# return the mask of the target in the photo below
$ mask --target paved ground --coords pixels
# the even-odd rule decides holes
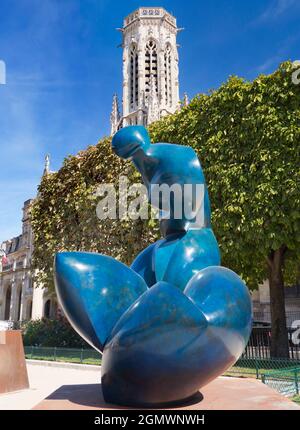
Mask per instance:
[[[49,363],[49,366],[33,364],[27,361],[27,367],[30,385],[30,389],[12,393],[0,395],[0,410],[31,409],[40,402],[60,387],[65,385],[90,384],[100,381],[100,367],[92,366],[85,366],[73,364],[62,367],[55,367]]]
[[[115,406],[106,404],[103,399],[100,381],[100,368],[95,366],[67,365],[60,364],[58,368],[54,363],[42,364],[35,362],[27,362],[30,385],[30,389],[10,394],[0,395],[0,410],[15,409],[92,409],[96,410],[107,409],[119,409]],[[197,409],[202,410],[226,409],[238,410],[243,409],[247,410],[262,409],[291,409],[300,410],[299,406],[257,380],[242,378],[220,377],[201,390],[201,394],[191,403],[177,409]]]
[[[201,390],[194,400],[185,405],[176,408],[176,409],[193,410],[296,410],[300,410],[300,406],[284,397],[272,389],[265,385],[260,381],[248,378],[219,377]],[[87,409],[99,410],[110,409],[120,409],[120,407],[105,403],[102,395],[101,384],[82,384],[75,386],[66,385],[61,387],[34,408],[41,410],[51,410],[66,409],[70,410]]]

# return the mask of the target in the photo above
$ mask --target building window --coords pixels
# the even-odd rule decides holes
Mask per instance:
[[[57,302],[54,300],[49,299],[45,302],[44,307],[44,314],[43,312],[44,318],[51,319],[55,319],[57,316],[58,309]]]
[[[22,289],[20,286],[18,293],[18,307],[17,316],[17,320],[21,320],[21,310],[22,294]]]
[[[56,301],[55,300],[52,302],[51,311],[51,318],[55,318],[53,319],[57,318],[58,312],[58,306]]]
[[[154,80],[156,92],[158,93],[158,71],[157,64],[158,66],[157,59],[157,48],[155,43],[152,39],[146,44],[145,59],[145,92],[146,98],[148,97],[150,89],[150,76],[152,75]]]
[[[10,315],[11,297],[11,286],[8,286],[6,292],[5,301],[5,305],[4,320],[8,320],[10,319]]]
[[[50,318],[51,306],[51,300],[49,299],[45,302],[44,309],[44,317],[46,318]]]
[[[27,302],[26,313],[26,319],[29,320],[32,318],[32,308],[33,304],[31,299]]]
[[[165,51],[164,58],[164,62],[165,82],[165,104],[171,106],[172,104],[172,53],[170,45],[167,45]]]
[[[138,83],[138,57],[137,46],[134,44],[132,44],[130,50],[130,60],[129,64],[130,70],[130,80],[129,78],[130,86],[130,104],[131,108],[133,108],[138,105],[138,90],[139,92]]]

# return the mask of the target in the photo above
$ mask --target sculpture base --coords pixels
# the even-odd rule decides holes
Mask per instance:
[[[182,408],[186,407],[190,405],[194,405],[198,403],[203,400],[203,396],[199,391],[190,396],[180,400],[168,402],[160,403],[140,403],[137,398],[137,401],[131,403],[123,402],[117,403],[110,401],[103,396],[105,402],[110,405],[114,404],[117,408],[118,406],[123,407],[129,408],[154,409],[167,409]]]
[[[11,331],[0,331],[0,393],[5,393],[19,390],[29,388],[29,385],[23,346],[21,331],[17,330]]]
[[[220,377],[201,389],[201,394],[199,393],[184,404],[178,405],[168,405],[155,408],[157,409],[198,410],[292,410],[300,410],[300,406],[281,395],[274,390],[263,384],[259,380],[239,378]],[[83,385],[66,385],[61,387],[33,408],[36,410],[102,410],[139,409],[136,407],[128,408],[124,406],[118,406],[111,404],[105,402],[102,393],[101,384],[87,384]]]

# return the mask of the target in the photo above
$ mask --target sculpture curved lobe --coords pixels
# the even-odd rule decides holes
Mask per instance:
[[[66,315],[73,326],[85,340],[98,350],[102,351],[108,336],[117,321],[134,301],[147,289],[147,285],[141,277],[125,265],[107,256],[95,253],[75,252],[56,253],[55,264],[55,280],[57,295]]]
[[[246,286],[236,273],[221,266],[219,248],[211,226],[209,196],[200,162],[192,148],[168,143],[151,144],[146,129],[140,126],[131,126],[120,130],[113,138],[112,146],[116,154],[124,158],[131,158],[149,192],[149,201],[162,211],[164,199],[158,198],[152,202],[154,185],[178,185],[189,207],[196,208],[194,218],[189,218],[183,211],[181,219],[176,217],[175,200],[171,198],[167,217],[164,210],[160,225],[163,238],[150,245],[137,256],[130,268],[107,256],[87,253],[59,253],[56,258],[55,275],[58,296],[66,314],[76,330],[98,350],[103,350],[102,373],[103,392],[107,401],[120,404],[156,406],[165,403],[183,400],[191,396],[200,388],[222,373],[239,358],[250,336],[252,313],[250,296]],[[205,189],[202,201],[197,200],[198,184]],[[198,216],[201,210],[204,214],[199,225]],[[187,191],[186,184],[192,187]]]

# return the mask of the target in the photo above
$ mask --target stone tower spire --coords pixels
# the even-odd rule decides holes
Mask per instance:
[[[182,102],[183,107],[185,107],[189,105],[189,99],[187,94],[185,91],[183,99],[183,104]]]
[[[50,156],[48,153],[45,157],[45,162],[44,167],[43,176],[49,174],[50,172]]]
[[[118,129],[121,117],[120,118],[120,114],[119,107],[118,98],[116,94],[114,94],[113,99],[112,107],[112,111],[110,116],[111,132],[111,136],[113,136],[116,132]]]
[[[125,18],[123,28],[119,29],[122,33],[123,63],[123,81],[122,126],[139,124],[145,125],[163,116],[174,112],[178,109],[179,99],[178,65],[177,34],[181,29],[177,28],[176,18],[163,8],[159,7],[140,7]]]

